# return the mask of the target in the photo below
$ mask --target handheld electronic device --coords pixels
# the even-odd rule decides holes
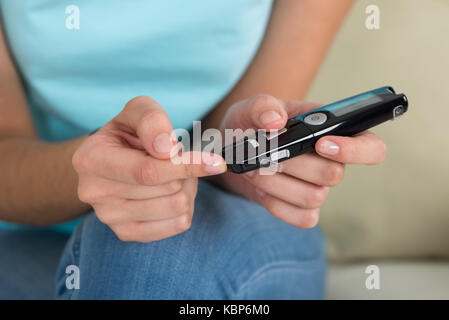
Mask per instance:
[[[235,173],[243,173],[263,167],[267,167],[274,163],[280,162],[313,150],[317,140],[326,135],[351,136],[375,126],[388,120],[394,120],[406,112],[408,108],[408,100],[404,94],[396,94],[392,87],[383,87],[347,98],[304,113],[290,119],[284,129],[271,133],[266,132],[255,136],[247,137],[223,148],[222,155],[226,160],[229,170]]]

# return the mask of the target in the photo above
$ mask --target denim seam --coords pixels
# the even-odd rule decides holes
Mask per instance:
[[[234,247],[232,251],[232,254],[228,254],[231,256],[235,256],[235,252],[239,252],[240,248],[246,244],[248,238],[249,239],[250,239],[258,234],[261,231],[255,231],[255,232],[248,234],[247,235],[245,239],[243,239],[239,245]],[[223,273],[221,277],[219,278],[223,281],[226,281],[231,282],[227,274],[228,273]],[[241,287],[239,288],[235,288],[236,290],[235,289],[231,287],[232,293],[231,291],[231,296],[232,296],[236,295],[239,291]],[[223,267],[226,269],[230,262],[229,260]],[[264,268],[265,267],[270,265],[268,264],[259,269],[259,270]],[[232,239],[228,242],[232,243]],[[224,245],[224,247],[228,247],[228,245]],[[250,277],[250,278],[255,275],[255,273]],[[292,263],[297,263],[293,261],[292,261]]]
[[[252,233],[247,235],[247,236],[239,245],[234,247],[230,256],[234,256],[234,252],[238,252],[243,245],[245,244],[247,239],[249,239],[258,233],[259,232],[254,232]],[[227,273],[222,273],[222,274],[219,278],[220,280],[225,282],[232,283],[232,282]],[[235,296],[240,289],[238,288],[233,288],[231,285],[231,296]],[[228,265],[230,264],[230,261],[226,261],[228,262],[222,266],[226,270]],[[228,247],[228,245],[224,243],[223,247]],[[232,239],[228,242],[232,243]]]
[[[287,261],[273,262],[263,266],[255,271],[249,278],[249,279],[242,284],[235,294],[236,297],[239,297],[241,294],[251,283],[261,279],[267,276],[269,272],[275,270],[277,271],[281,269],[292,269],[296,272],[303,271],[297,268],[305,265],[316,264],[318,260],[312,260],[301,262],[293,261],[289,261],[285,260]]]
[[[73,259],[75,263],[79,263],[80,253],[81,242],[82,225],[76,230],[72,249]]]

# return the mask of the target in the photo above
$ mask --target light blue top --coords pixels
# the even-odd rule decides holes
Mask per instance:
[[[10,49],[23,79],[25,90],[34,122],[42,139],[50,141],[59,141],[74,138],[103,125],[121,111],[127,101],[138,95],[148,95],[157,100],[167,112],[175,128],[189,128],[194,120],[199,120],[232,89],[247,68],[257,50],[262,38],[271,12],[272,0],[127,0],[0,0],[1,17]]]

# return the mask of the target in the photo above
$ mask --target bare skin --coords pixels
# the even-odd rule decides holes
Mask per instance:
[[[85,138],[84,137],[56,144],[50,144],[40,141],[33,126],[21,83],[7,48],[2,29],[0,32],[0,155],[0,220],[36,225],[46,225],[69,220],[77,217],[89,210],[90,206],[80,201],[76,193],[78,180],[77,175],[71,164],[72,155]]]
[[[319,210],[328,195],[329,189],[342,181],[346,164],[354,163],[359,164],[376,164],[382,162],[386,153],[386,147],[382,140],[373,134],[367,131],[355,137],[327,137],[319,139],[316,146],[316,153],[309,153],[280,163],[274,175],[265,175],[255,171],[239,175],[227,172],[214,181],[229,190],[261,204],[274,216],[290,224],[303,229],[314,227],[319,221]],[[238,102],[229,109],[222,122],[222,128],[240,128],[244,130],[250,128],[270,130],[283,128],[289,118],[319,106],[314,103],[308,103],[296,100],[283,100],[267,95],[259,95],[252,98]],[[328,142],[334,143],[333,147],[329,148]],[[279,116],[273,117],[274,112]]]
[[[94,208],[99,219],[109,225],[119,238],[125,241],[148,242],[168,237],[187,230],[194,210],[193,201],[196,195],[198,177],[218,175],[213,180],[218,184],[262,204],[275,216],[300,228],[308,228],[317,224],[319,208],[326,197],[329,188],[342,180],[345,163],[378,163],[384,159],[386,149],[381,139],[367,132],[353,138],[329,137],[321,139],[317,146],[318,155],[309,155],[286,161],[282,172],[270,177],[270,183],[295,192],[280,194],[269,190],[267,177],[256,175],[236,176],[228,173],[217,175],[225,171],[224,161],[218,156],[205,157],[201,164],[176,166],[167,159],[174,142],[171,138],[172,126],[162,107],[149,97],[138,97],[131,100],[122,111],[96,134],[60,143],[49,144],[39,140],[33,127],[20,82],[2,36],[0,43],[0,152],[0,220],[37,225],[48,225],[73,219]],[[216,128],[231,127],[281,128],[289,115],[304,111],[316,105],[295,101],[303,98],[336,32],[352,2],[348,0],[330,3],[323,0],[285,0],[276,1],[264,41],[249,69],[228,96],[204,119],[205,127]],[[339,147],[332,155],[324,153],[325,140],[336,143]],[[251,191],[242,190],[243,183],[252,186]],[[311,169],[298,172],[297,166]],[[261,91],[268,95],[257,96]]]

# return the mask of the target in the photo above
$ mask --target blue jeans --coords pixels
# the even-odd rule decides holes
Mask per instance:
[[[58,265],[64,246],[67,242],[68,236],[57,232],[45,230],[41,228],[34,229],[14,230],[0,230],[0,299],[55,299],[54,279]]]
[[[92,214],[87,217],[70,238],[64,251],[57,274],[57,297],[64,299],[319,299],[324,297],[325,271],[325,245],[320,229],[300,230],[272,217],[263,207],[241,198],[222,191],[204,182],[200,182],[192,226],[187,232],[170,238],[147,244],[121,242],[112,231]],[[78,265],[80,274],[80,289],[67,289],[65,269],[69,265]]]

